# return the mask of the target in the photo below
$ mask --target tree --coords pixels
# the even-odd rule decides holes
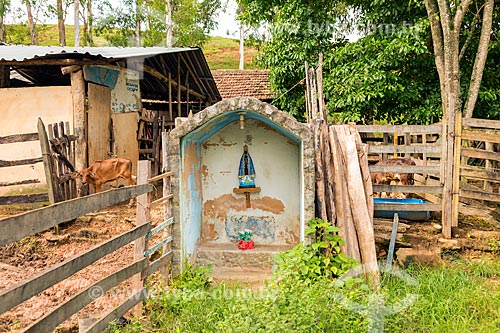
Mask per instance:
[[[244,6],[245,12],[239,16],[244,23],[254,26],[259,26],[266,22],[269,26],[269,37],[256,60],[260,66],[270,70],[270,80],[272,87],[276,92],[277,97],[274,102],[278,107],[290,113],[300,120],[305,118],[305,101],[303,81],[305,75],[304,70],[304,63],[315,64],[318,60],[319,53],[328,54],[333,49],[344,42],[343,35],[339,33],[342,23],[342,18],[347,17],[348,5],[341,1],[311,1],[291,0],[287,1],[241,0],[237,2]]]
[[[6,40],[6,31],[4,22],[5,16],[9,9],[10,5],[10,0],[0,0],[0,42],[5,42]]]
[[[136,39],[139,33],[141,45],[148,46],[158,45],[179,46],[189,46],[196,45],[200,46],[207,41],[209,31],[216,25],[215,14],[220,7],[220,0],[150,0],[142,2],[131,0],[126,0],[118,7],[113,7],[109,0],[105,0],[101,8],[103,13],[99,19],[98,26],[95,31],[104,36],[111,45],[123,46],[130,45],[133,39],[136,45]]]
[[[65,21],[65,13],[63,9],[63,0],[57,0],[57,13],[58,23],[59,41],[59,45],[62,46],[66,46],[66,42]]]
[[[80,5],[80,0],[74,0],[74,41],[75,47],[80,47],[80,13],[79,9]]]
[[[32,5],[31,0],[23,0],[24,3],[26,7],[28,23],[30,34],[31,44],[33,45],[37,45],[36,27],[32,12]]]

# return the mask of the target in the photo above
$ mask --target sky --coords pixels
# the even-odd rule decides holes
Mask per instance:
[[[228,0],[227,1],[222,0],[223,4],[227,3],[225,11],[220,11],[217,19],[216,20],[218,23],[218,27],[211,32],[210,31],[210,35],[215,36],[238,38],[238,32],[239,30],[238,23],[236,20],[236,15],[237,5],[234,0]],[[70,8],[66,20],[67,24],[72,24],[74,19],[73,18],[73,8]],[[21,0],[11,0],[13,7],[24,7],[24,5],[21,5]],[[55,17],[51,19],[45,20],[44,19],[44,23],[49,23],[56,24],[57,20]],[[12,21],[12,18],[8,19],[8,23],[17,23]],[[55,0],[46,0],[53,2],[55,5]],[[120,0],[112,0],[112,2],[117,2]]]

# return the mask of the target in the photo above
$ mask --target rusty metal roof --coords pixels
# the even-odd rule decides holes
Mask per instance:
[[[178,81],[178,69],[180,76],[180,80],[183,85],[204,96],[207,101],[215,102],[221,99],[220,95],[203,53],[200,48],[192,47],[173,48],[153,47],[84,47],[76,48],[72,47],[38,46],[0,45],[0,64],[9,65],[24,77],[39,86],[60,85],[70,85],[70,77],[61,73],[61,67],[65,64],[82,63],[91,64],[95,62],[112,64],[126,68],[128,60],[143,60],[145,65],[153,68],[166,77],[170,72],[173,80]],[[168,87],[164,82],[148,73],[144,73],[141,83],[141,90],[143,94],[143,98],[159,100],[166,100],[168,96]],[[181,90],[181,99],[186,99],[187,95],[186,90]],[[177,95],[176,87],[172,87],[175,100]]]

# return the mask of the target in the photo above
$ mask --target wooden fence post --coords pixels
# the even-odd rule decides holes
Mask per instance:
[[[149,194],[144,194],[137,197],[136,212],[136,226],[140,226],[145,224],[150,223],[150,216],[149,212],[150,198]],[[138,160],[137,177],[137,185],[147,184],[147,180],[150,178],[151,168],[151,161],[147,160]],[[141,237],[135,241],[134,261],[138,261],[144,258],[144,253],[147,247],[146,237]],[[132,287],[133,293],[137,292],[143,289],[144,285],[144,281],[141,276],[141,274],[137,274],[132,279]],[[138,304],[133,310],[134,315],[140,316],[142,311],[142,304]]]
[[[462,114],[463,113],[459,112],[456,117],[455,124],[456,122],[455,129],[454,144],[453,173],[452,199],[452,210],[451,227],[458,227],[459,207],[460,185],[460,173],[461,151],[461,147],[462,139],[461,141],[462,125]]]
[[[86,128],[85,123],[86,123],[85,100],[86,95],[85,90],[85,82],[82,69],[80,69],[71,73],[71,86],[73,105],[73,124],[74,130],[73,132],[76,137],[75,148],[75,162],[74,166],[77,171],[79,171],[85,167],[87,163],[87,145]],[[83,195],[81,188],[81,179],[76,179],[78,196],[79,197]]]
[[[55,187],[53,176],[54,172],[52,162],[49,143],[47,133],[45,129],[45,126],[41,118],[38,118],[38,124],[37,124],[41,149],[42,156],[47,184],[48,188],[48,195],[50,204],[54,204],[56,201],[56,196],[57,190]]]
[[[167,131],[162,131],[162,161],[163,159],[162,173],[169,171],[169,136]],[[163,197],[166,197],[171,194],[171,177],[164,177],[163,180]],[[172,216],[172,200],[166,200],[164,207],[164,214],[165,220]],[[159,270],[162,277],[164,283],[168,282],[169,276],[168,266],[164,265]],[[169,226],[164,229],[163,238],[164,239],[172,235],[171,226]],[[163,254],[168,253],[171,249],[171,242],[170,242],[163,246]]]

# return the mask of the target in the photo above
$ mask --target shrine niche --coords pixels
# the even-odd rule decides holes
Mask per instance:
[[[244,252],[257,251],[262,248],[283,250],[291,247],[304,239],[305,223],[314,216],[314,150],[311,129],[306,125],[298,122],[292,117],[268,104],[252,98],[242,97],[222,101],[196,114],[193,118],[180,121],[169,137],[170,164],[176,175],[173,185],[174,197],[174,264],[182,263],[185,258],[195,263],[204,249],[213,247],[225,251],[237,250],[243,229],[251,232],[252,248]]]

